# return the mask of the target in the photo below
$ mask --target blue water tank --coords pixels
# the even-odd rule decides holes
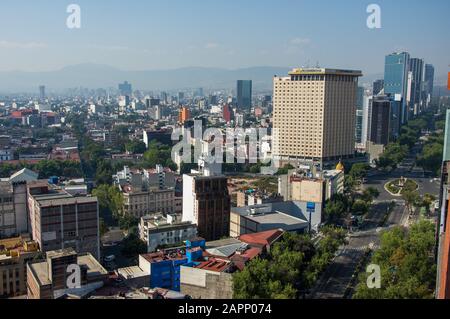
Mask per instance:
[[[59,183],[59,177],[55,176],[53,176],[48,179],[48,183],[54,185],[58,185]]]

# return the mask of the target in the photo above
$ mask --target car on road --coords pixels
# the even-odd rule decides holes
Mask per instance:
[[[113,262],[115,260],[115,256],[114,255],[111,255],[104,257],[104,262],[107,263]]]

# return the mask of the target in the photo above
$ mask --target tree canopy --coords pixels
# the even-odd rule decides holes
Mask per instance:
[[[312,287],[331,260],[335,252],[345,241],[345,232],[340,229],[331,227],[327,227],[322,230],[323,236],[316,248],[309,235],[302,235],[289,233],[285,233],[282,239],[274,245],[266,258],[258,258],[254,259],[247,264],[243,271],[235,273],[233,277],[234,291],[234,298],[239,299],[295,299]]]
[[[411,226],[410,231],[401,227],[397,227],[383,234],[381,238],[381,248],[374,253],[371,263],[380,266],[381,272],[381,289],[369,289],[366,282],[368,275],[364,272],[360,277],[360,281],[357,287],[353,298],[358,299],[424,299],[433,298],[434,294],[436,271],[436,265],[434,261],[433,254],[435,243],[435,226],[432,222],[423,220]]]

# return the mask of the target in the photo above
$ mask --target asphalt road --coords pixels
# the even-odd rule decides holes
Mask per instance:
[[[440,181],[427,176],[422,169],[415,166],[415,160],[417,155],[420,151],[421,146],[417,144],[411,151],[398,168],[388,173],[374,170],[370,172],[363,187],[373,187],[379,190],[380,194],[379,198],[375,201],[362,226],[358,231],[350,234],[348,244],[340,249],[332,262],[328,267],[308,296],[308,298],[315,299],[344,299],[347,288],[354,283],[353,278],[354,273],[360,261],[369,247],[376,249],[380,242],[380,233],[383,231],[398,225],[407,225],[410,219],[415,220],[420,216],[417,209],[411,217],[406,209],[405,204],[401,197],[393,196],[385,190],[384,185],[390,181],[402,177],[413,179],[419,184],[419,192],[422,196],[427,193],[434,195],[438,197],[440,186]],[[380,227],[388,211],[388,203],[392,202],[393,200],[396,204],[382,227]]]
[[[379,244],[381,232],[389,228],[406,222],[408,215],[403,205],[399,202],[390,213],[388,219],[383,227],[379,227],[388,212],[388,202],[381,202],[374,205],[368,215],[363,225],[359,231],[351,234],[348,239],[348,244],[340,249],[337,253],[335,258],[321,277],[317,284],[312,290],[308,297],[311,299],[343,299],[348,286],[352,283],[353,275],[358,264],[363,257],[368,248],[376,248]]]

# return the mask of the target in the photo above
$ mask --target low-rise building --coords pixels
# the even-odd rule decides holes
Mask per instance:
[[[235,207],[231,208],[230,225],[230,236],[233,237],[276,229],[281,229],[285,231],[302,233],[303,232],[308,232],[310,225],[312,230],[317,230],[321,223],[322,219],[322,209],[320,205],[312,205],[315,207],[308,207],[311,203],[299,201],[288,201],[286,202],[269,203],[267,204],[241,207]]]
[[[151,288],[144,287],[139,289],[126,289],[126,292],[120,292],[115,294],[111,293],[109,289],[101,289],[88,298],[91,299],[99,299],[103,300],[107,299],[122,300],[145,300],[149,299],[166,300],[180,300],[189,299],[189,296],[183,294],[179,292],[167,289],[161,288]]]
[[[30,240],[29,236],[23,236],[19,237],[0,240],[0,297],[10,297],[24,295],[27,293],[27,286],[26,267],[27,263],[33,260],[39,256],[38,246],[36,242]]]
[[[283,236],[283,231],[279,230],[273,230],[254,234],[244,235],[237,239],[228,239],[211,242],[206,242],[205,253],[207,257],[204,261],[195,261],[181,266],[181,292],[195,299],[233,299],[233,285],[232,274],[237,271],[242,271],[249,261],[257,257],[264,257],[270,250],[271,246]]]
[[[176,216],[170,215],[165,216],[161,215],[151,216],[145,216],[141,218],[139,225],[139,231],[140,239],[147,244],[148,252],[154,252],[158,247],[178,244],[182,244],[186,240],[197,237],[197,226],[190,222],[176,222]]]
[[[119,187],[123,194],[124,200],[124,204],[123,208],[124,214],[138,218],[148,215],[156,214],[160,212],[168,214],[181,213],[182,209],[182,198],[178,196],[175,189],[177,181],[177,177],[173,172],[158,165],[156,169],[152,170],[131,170],[127,167],[113,176],[114,183]]]
[[[282,197],[275,194],[269,194],[261,192],[251,189],[247,190],[242,190],[237,193],[237,207],[241,207],[248,206],[264,204],[268,203],[279,202],[283,201]]]
[[[1,149],[0,150],[0,162],[13,160],[13,151],[11,149],[7,148],[3,148]]]
[[[278,192],[287,201],[297,201],[312,202],[324,206],[326,200],[330,199],[335,194],[342,194],[344,190],[344,170],[343,166],[340,162],[335,170],[316,171],[316,168],[304,167],[297,169],[289,170],[288,174],[279,177]]]
[[[121,279],[125,281],[127,286],[130,287],[138,289],[139,288],[147,287],[149,282],[150,282],[150,273],[145,271],[138,266],[136,265],[137,266],[132,266],[120,268],[117,271],[118,277],[119,275]]]
[[[63,298],[67,295],[73,295],[82,298],[103,286],[109,274],[91,254],[77,254],[73,249],[69,248],[60,250],[47,252],[45,261],[29,263],[27,266],[27,275],[28,299],[56,299]],[[80,275],[79,280],[80,286],[75,288],[68,284],[71,280],[71,275]],[[74,269],[79,266],[80,273],[78,274]]]

